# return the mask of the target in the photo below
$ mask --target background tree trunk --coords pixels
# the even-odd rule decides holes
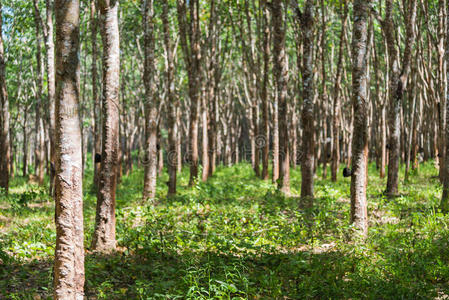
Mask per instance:
[[[167,166],[169,175],[168,190],[168,196],[172,196],[176,194],[177,171],[178,163],[178,128],[177,115],[178,105],[175,92],[174,81],[174,68],[172,48],[172,44],[170,40],[170,30],[168,4],[164,1],[162,19],[163,23],[164,39],[167,63],[166,64],[167,68],[166,73],[166,85],[168,89],[167,93],[168,105],[168,129],[169,129],[167,161]],[[178,15],[180,8],[178,3]]]
[[[92,64],[91,68],[92,78],[92,96],[94,103],[94,109],[93,107],[94,115],[94,150],[94,183],[97,188],[99,187],[99,177],[101,162],[101,136],[102,138],[101,129],[101,103],[99,95],[98,97],[97,80],[97,58],[98,54],[97,45],[97,27],[98,25],[96,7],[96,0],[91,0],[91,32],[92,54]]]
[[[301,190],[301,198],[313,199],[314,193],[314,179],[315,151],[315,139],[314,135],[315,131],[314,119],[315,98],[315,94],[313,82],[313,55],[314,39],[313,35],[314,29],[314,0],[306,0],[305,7],[303,14],[300,15],[303,33],[303,47],[304,47],[302,76],[303,80],[303,100],[302,121],[303,125],[302,148],[302,154],[301,169],[302,173]]]
[[[153,0],[143,0],[143,18],[145,58],[144,69],[145,101],[145,160],[144,164],[145,170],[144,181],[143,200],[152,199],[155,197],[156,190],[157,168],[157,141],[158,109],[159,107],[155,90],[156,88],[154,74],[155,66],[154,47],[155,49],[154,32],[154,15]]]
[[[3,40],[2,36],[0,36],[0,154],[0,188],[4,189],[8,194],[9,188],[9,174],[10,152],[10,137],[9,133],[10,129],[9,120],[9,103],[6,82],[4,49]],[[0,2],[0,34],[2,31],[2,6]]]
[[[288,115],[288,96],[287,92],[288,76],[288,65],[285,47],[285,41],[286,37],[285,32],[284,5],[283,1],[275,1],[272,5],[273,31],[273,41],[275,41],[273,52],[274,60],[274,72],[277,82],[277,94],[279,106],[279,131],[280,157],[280,169],[278,189],[287,195],[290,193],[290,169],[289,146],[289,129],[287,117]]]
[[[118,7],[119,1],[115,0],[109,1],[99,1],[102,25],[101,30],[103,45],[103,111],[102,126],[103,130],[102,149],[102,158],[100,176],[100,183],[97,198],[97,204],[95,229],[92,241],[92,245],[93,249],[101,252],[109,252],[116,249],[115,226],[115,212],[116,190],[119,153],[119,72],[120,67],[119,44],[118,11]]]

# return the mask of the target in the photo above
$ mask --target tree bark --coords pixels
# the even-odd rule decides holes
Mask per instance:
[[[119,77],[120,67],[119,44],[118,11],[119,0],[106,0],[104,1],[99,1],[101,18],[102,23],[101,32],[103,43],[103,89],[102,98],[103,110],[102,127],[103,129],[101,165],[99,189],[97,196],[97,204],[95,229],[92,241],[92,248],[97,251],[104,252],[109,252],[115,250],[116,246],[115,229],[115,213],[116,191],[118,165],[119,145]]]
[[[168,139],[167,166],[169,175],[168,190],[168,197],[172,196],[176,194],[177,169],[178,165],[178,132],[177,111],[178,105],[175,92],[174,79],[174,67],[172,45],[170,38],[170,26],[168,16],[169,16],[168,3],[164,1],[163,6],[163,12],[162,16],[165,48],[167,61],[166,80],[168,104],[168,129],[169,127]],[[178,14],[180,8],[178,3]]]
[[[39,185],[43,185],[44,181],[44,177],[45,173],[44,168],[45,155],[44,150],[44,136],[43,119],[41,111],[42,101],[43,79],[43,71],[41,49],[42,38],[41,33],[42,20],[41,19],[37,0],[33,0],[34,8],[34,16],[36,36],[36,51],[37,71],[36,69],[37,77],[36,104],[36,121],[35,125],[36,139],[35,155],[36,161],[36,173],[38,180]]]
[[[144,181],[143,200],[152,199],[155,197],[156,190],[157,168],[157,138],[158,116],[158,109],[159,107],[156,94],[156,88],[154,72],[155,68],[155,51],[154,28],[154,15],[153,0],[143,0],[143,18],[145,59],[144,68],[145,102],[145,162],[144,164],[145,168]]]
[[[352,96],[354,115],[352,149],[352,165],[351,188],[351,222],[366,236],[368,228],[367,205],[366,193],[367,179],[368,157],[368,112],[369,104],[367,92],[367,88],[368,40],[368,19],[371,0],[355,0],[354,5],[354,16],[352,50],[353,56],[353,64],[352,68],[353,78],[352,87],[353,91]]]
[[[187,10],[185,0],[178,0],[178,18],[180,26],[180,32],[181,44],[184,54],[184,58],[186,62],[189,82],[189,97],[191,102],[190,113],[189,141],[190,171],[189,186],[193,186],[198,177],[198,162],[199,158],[198,143],[199,105],[200,107],[200,75],[201,59],[200,40],[201,36],[199,20],[199,0],[189,0],[187,4],[189,5],[189,25],[187,22]]]
[[[46,64],[47,70],[47,85],[48,95],[49,117],[49,128],[50,150],[50,194],[52,194],[54,185],[55,175],[55,163],[54,159],[55,151],[54,147],[55,125],[55,58],[53,36],[53,0],[46,0],[46,28],[45,41],[47,54],[46,56],[47,60]]]
[[[315,139],[314,135],[315,131],[314,119],[315,97],[315,93],[313,85],[313,54],[314,40],[313,36],[314,26],[314,0],[306,0],[305,9],[301,16],[301,21],[303,33],[303,45],[304,49],[303,60],[303,72],[302,76],[303,80],[303,101],[302,120],[303,124],[302,149],[302,154],[301,169],[302,173],[301,190],[301,198],[309,200],[313,199],[314,195],[314,179],[315,149]]]
[[[93,107],[94,115],[94,155],[94,183],[97,189],[99,186],[99,178],[101,157],[98,156],[101,155],[101,136],[102,138],[101,129],[101,103],[99,95],[98,97],[97,80],[97,59],[98,55],[97,42],[97,34],[98,20],[97,22],[96,0],[91,0],[91,32],[92,54],[92,64],[91,68],[92,78],[92,95],[94,103],[94,109]]]
[[[336,75],[333,98],[334,98],[332,123],[333,147],[332,151],[331,174],[331,180],[336,183],[337,177],[340,161],[340,107],[341,103],[340,98],[342,73],[343,59],[345,40],[348,15],[348,6],[346,1],[342,1],[342,6],[344,6],[344,10],[340,35],[340,39],[338,59],[337,64]]]
[[[54,274],[54,299],[73,299],[82,300],[84,296],[84,251],[82,173],[82,157],[80,123],[78,114],[79,100],[79,71],[80,67],[79,56],[79,0],[69,1],[55,0],[56,22],[56,70],[57,81],[55,111],[55,157],[56,165],[55,188],[55,205],[56,209],[55,218],[57,236],[56,240]]]
[[[443,212],[446,213],[449,211],[449,176],[447,176],[449,173],[449,159],[445,160],[444,170],[445,174],[443,184],[443,191],[440,206]],[[446,68],[446,77],[447,75],[446,84],[446,105],[445,109],[446,111],[446,115],[449,116],[449,81],[448,83],[449,75],[449,68]],[[449,66],[449,26],[446,27],[446,38],[445,42],[446,46],[445,53],[445,57],[446,65]],[[446,122],[444,136],[445,134],[445,141],[446,153],[449,153],[449,122]],[[447,25],[449,25],[449,7],[446,5],[446,18]]]
[[[290,169],[289,146],[289,130],[287,118],[288,114],[288,96],[287,92],[288,76],[288,65],[285,47],[286,36],[284,11],[285,9],[283,1],[274,1],[272,5],[273,31],[273,39],[275,42],[273,51],[274,61],[274,72],[277,82],[277,94],[279,106],[279,110],[278,112],[279,118],[280,170],[278,188],[280,190],[287,195],[290,193]]]
[[[407,87],[408,75],[410,71],[412,49],[415,38],[414,28],[415,24],[416,16],[417,0],[410,0],[409,6],[406,10],[406,44],[402,61],[402,70],[399,69],[399,51],[396,45],[396,38],[395,34],[396,30],[393,19],[393,0],[386,0],[386,16],[384,30],[387,42],[391,75],[390,80],[390,106],[389,127],[390,131],[389,144],[389,154],[388,175],[386,193],[388,195],[393,196],[398,194],[399,171],[400,155],[400,118],[401,104],[403,96]]]
[[[9,104],[7,88],[6,84],[5,63],[4,50],[3,39],[0,34],[0,154],[0,188],[4,189],[7,194],[9,191],[9,177],[10,149],[10,137],[9,133],[10,129],[9,120]],[[2,6],[0,2],[0,33],[2,32]]]
[[[270,139],[269,111],[269,100],[268,98],[270,57],[271,53],[270,29],[269,16],[269,11],[265,5],[263,12],[263,22],[264,26],[263,41],[263,63],[264,61],[263,78],[261,95],[262,101],[262,115],[263,121],[262,130],[264,138],[264,142],[262,146],[262,172],[261,176],[263,180],[268,180],[269,176],[269,161]]]

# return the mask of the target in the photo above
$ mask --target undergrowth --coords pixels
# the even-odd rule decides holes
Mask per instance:
[[[276,191],[275,185],[256,178],[250,165],[242,164],[231,167],[220,167],[210,181],[188,188],[188,168],[180,174],[178,196],[166,199],[166,173],[158,180],[157,197],[154,202],[142,203],[143,170],[138,168],[128,176],[123,177],[117,193],[117,230],[118,250],[114,255],[104,256],[90,252],[89,246],[94,224],[96,198],[92,186],[91,167],[86,171],[84,201],[86,261],[86,277],[85,292],[89,299],[304,299],[308,298],[347,299],[411,299],[444,298],[449,296],[449,217],[440,213],[438,209],[441,187],[436,177],[437,171],[432,163],[426,163],[412,175],[408,183],[401,183],[401,197],[387,200],[382,194],[386,181],[380,179],[374,165],[370,166],[368,187],[370,227],[367,240],[354,238],[353,229],[349,222],[349,179],[339,177],[337,183],[322,179],[319,169],[315,184],[315,200],[312,208],[305,208],[297,196],[285,198]],[[45,189],[29,184],[22,178],[13,178],[10,196],[0,195],[0,299],[46,299],[52,297],[52,266],[55,239],[54,216],[54,204]],[[299,194],[301,176],[298,168],[292,171],[291,183],[293,195]]]

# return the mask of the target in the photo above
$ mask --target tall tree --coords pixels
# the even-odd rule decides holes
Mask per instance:
[[[340,107],[341,103],[340,99],[341,95],[341,81],[343,69],[343,60],[344,48],[346,40],[346,30],[348,14],[348,6],[346,0],[344,0],[341,4],[344,8],[341,31],[340,32],[340,40],[337,65],[335,82],[333,98],[334,98],[333,109],[332,127],[333,143],[332,155],[331,172],[331,177],[333,182],[337,182],[337,175],[340,162]]]
[[[55,163],[54,159],[55,151],[54,147],[55,117],[55,62],[54,43],[53,39],[54,37],[53,30],[53,0],[46,0],[46,26],[44,31],[46,50],[47,86],[48,97],[49,117],[49,128],[50,150],[50,193],[54,192],[53,191],[55,175]]]
[[[445,54],[445,59],[447,67],[446,70],[446,115],[449,116],[449,6],[446,6],[446,34],[445,47],[446,45]],[[449,161],[448,156],[446,156],[444,168],[445,168],[444,172],[445,174],[443,184],[443,192],[441,201],[440,206],[443,212],[447,213],[449,210]],[[446,121],[445,128],[444,137],[445,135],[445,141],[446,153],[449,153],[449,122]]]
[[[9,122],[9,103],[6,83],[5,64],[4,49],[2,33],[3,33],[2,26],[2,12],[3,8],[0,2],[0,151],[1,155],[0,162],[0,188],[4,188],[7,194],[9,190],[9,174],[10,152],[10,137],[9,133],[10,129]]]
[[[262,126],[262,131],[264,138],[264,142],[262,145],[262,171],[261,176],[263,180],[268,180],[269,172],[268,168],[269,166],[270,132],[269,115],[269,108],[270,106],[268,94],[269,84],[269,74],[271,49],[270,45],[271,29],[271,25],[269,21],[269,12],[266,0],[263,7],[263,78],[261,90],[262,110],[262,117],[263,121]]]
[[[184,55],[184,59],[186,64],[189,82],[190,114],[189,141],[190,173],[189,186],[193,185],[198,176],[198,162],[199,158],[198,149],[198,129],[199,119],[201,64],[201,51],[200,46],[201,32],[199,16],[200,6],[199,0],[189,0],[186,4],[186,0],[178,0],[178,17],[179,23],[181,44]],[[189,9],[187,14],[187,4]]]
[[[101,33],[103,44],[103,61],[102,126],[103,130],[101,164],[99,188],[97,196],[97,203],[95,229],[92,242],[92,246],[96,251],[108,252],[116,248],[115,225],[115,214],[116,192],[118,166],[119,146],[119,80],[120,62],[119,39],[118,12],[119,0],[105,0],[99,1],[101,18]]]
[[[98,25],[97,16],[96,4],[97,0],[91,0],[91,13],[90,17],[91,29],[92,57],[91,74],[92,72],[92,96],[94,103],[93,111],[94,133],[94,184],[98,189],[99,183],[99,177],[101,157],[101,103],[99,95],[98,97],[97,80],[97,59],[98,55],[97,40],[97,29]]]
[[[178,110],[178,102],[176,98],[174,82],[174,61],[171,38],[170,37],[169,11],[168,3],[164,1],[163,6],[162,20],[163,24],[164,40],[166,56],[166,68],[167,66],[166,75],[166,80],[168,104],[168,127],[169,132],[168,143],[168,151],[167,155],[169,179],[168,186],[168,197],[176,194],[177,171],[178,163],[178,155],[180,152],[178,149],[178,124],[177,120]],[[179,1],[178,3],[178,10],[179,8]]]
[[[390,96],[389,103],[390,107],[389,124],[389,145],[388,168],[388,173],[386,195],[396,195],[398,191],[400,154],[400,145],[401,125],[400,115],[402,99],[407,87],[408,77],[411,67],[412,59],[412,53],[415,37],[415,25],[417,5],[417,0],[409,0],[404,3],[408,6],[405,10],[406,20],[406,30],[405,47],[401,65],[399,63],[399,47],[396,42],[396,27],[394,23],[393,16],[394,0],[386,0],[386,14],[384,24],[384,30],[388,48],[390,76]]]
[[[41,51],[43,23],[41,18],[39,9],[38,4],[38,0],[33,0],[34,8],[34,15],[36,38],[36,55],[37,67],[36,71],[37,75],[37,83],[35,107],[36,115],[35,126],[36,140],[35,149],[36,169],[36,173],[38,180],[39,185],[43,185],[45,173],[44,174],[45,152],[44,145],[45,139],[44,134],[44,125],[42,111],[42,104],[43,78],[44,76],[43,71],[42,49]]]
[[[143,196],[144,200],[154,198],[156,191],[157,167],[157,138],[158,116],[158,104],[156,92],[156,87],[154,74],[155,68],[155,51],[154,28],[154,13],[153,0],[143,0],[143,17],[144,39],[144,77],[143,79],[145,87],[145,163],[144,186]]]
[[[286,117],[288,114],[288,96],[287,92],[288,76],[288,65],[285,47],[286,35],[284,12],[285,9],[283,1],[274,1],[272,4],[273,31],[273,41],[275,41],[273,52],[274,60],[274,72],[277,82],[277,96],[279,105],[279,109],[278,113],[280,122],[279,123],[279,128],[280,157],[280,170],[279,183],[278,187],[283,193],[288,194],[290,193],[290,177],[289,138],[289,130],[288,121]]]
[[[371,0],[355,0],[354,5],[354,15],[353,32],[352,51],[353,55],[352,68],[352,98],[354,118],[353,130],[352,151],[351,204],[351,221],[366,235],[368,227],[366,192],[368,159],[368,120],[369,102],[367,92],[367,88],[368,42],[368,22]]]
[[[57,236],[56,240],[54,274],[54,299],[84,299],[84,251],[82,173],[82,157],[80,120],[78,115],[79,99],[79,71],[80,67],[79,56],[79,0],[68,1],[55,0],[56,24],[56,80],[57,86],[56,90],[55,119],[55,159],[56,163],[55,192],[55,219]]]
[[[306,0],[304,10],[302,14],[298,8],[297,12],[299,15],[302,27],[303,47],[303,68],[302,72],[303,84],[303,98],[302,121],[303,125],[302,146],[302,151],[301,170],[302,174],[301,189],[301,198],[313,198],[314,194],[314,176],[315,154],[315,120],[314,116],[315,102],[315,93],[313,85],[313,71],[314,23],[314,0]]]

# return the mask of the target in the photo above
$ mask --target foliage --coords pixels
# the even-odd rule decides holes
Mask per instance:
[[[354,239],[349,221],[349,179],[339,178],[338,184],[326,180],[316,180],[316,198],[313,209],[303,208],[298,198],[285,198],[277,193],[274,185],[257,179],[249,165],[243,164],[228,168],[220,168],[214,177],[206,183],[198,183],[194,189],[187,188],[188,170],[184,169],[180,177],[181,188],[178,196],[166,200],[166,173],[159,181],[157,197],[154,203],[141,203],[141,192],[143,172],[140,168],[122,180],[117,197],[117,235],[120,251],[109,256],[101,256],[88,251],[94,218],[95,195],[88,186],[85,190],[86,292],[88,298],[109,299],[272,299],[285,297],[294,299],[317,298],[363,298],[386,299],[434,298],[448,294],[449,267],[449,217],[439,213],[437,209],[441,190],[433,165],[428,163],[410,178],[410,182],[402,186],[402,196],[390,201],[382,196],[383,180],[378,179],[376,166],[370,166],[369,202],[370,232],[366,241]],[[47,195],[38,192],[35,186],[27,185],[24,180],[17,178],[13,180],[10,198],[1,198],[0,237],[0,298],[15,299],[50,298],[52,289],[52,265],[55,235],[53,221],[54,207]],[[28,206],[13,208],[11,199],[21,199],[23,194],[29,194]],[[292,187],[300,187],[300,172],[296,169],[292,173]],[[92,182],[89,171],[85,182]]]

